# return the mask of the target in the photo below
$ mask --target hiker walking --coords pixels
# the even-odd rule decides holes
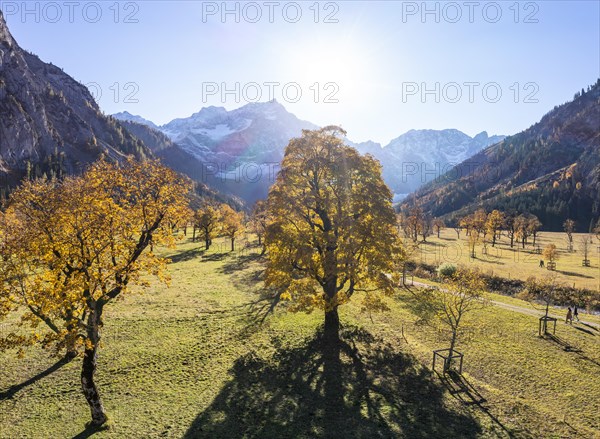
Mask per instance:
[[[570,323],[572,324],[573,315],[572,314],[571,308],[569,306],[566,317],[566,322],[564,323]]]
[[[544,266],[544,261],[542,260],[540,260],[539,265],[540,268],[543,268]]]
[[[573,316],[578,322],[580,321],[578,315],[578,310],[577,306],[574,306]]]

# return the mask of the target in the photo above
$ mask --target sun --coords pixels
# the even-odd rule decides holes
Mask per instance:
[[[356,78],[356,74],[351,66],[353,55],[347,47],[317,47],[302,56],[302,75],[304,79],[309,81],[345,83]]]
[[[317,85],[322,88],[327,87],[331,93],[336,87],[339,95],[348,98],[357,96],[361,88],[361,84],[367,80],[366,72],[369,55],[362,44],[351,39],[330,39],[326,40],[310,38],[300,42],[286,51],[286,63],[289,77],[305,87]]]

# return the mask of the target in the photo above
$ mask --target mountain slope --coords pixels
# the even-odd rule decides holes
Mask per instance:
[[[78,172],[87,164],[104,154],[115,160],[131,154],[139,158],[147,157],[150,153],[143,143],[128,132],[116,120],[104,116],[88,90],[56,66],[43,62],[36,56],[21,49],[11,35],[0,10],[0,115],[0,171],[4,180],[2,186],[6,187],[14,184],[27,173],[38,175],[45,173],[56,175]]]
[[[221,202],[226,203],[239,210],[244,209],[244,201],[238,197],[231,193],[224,193],[216,188],[213,184],[219,182],[211,181],[209,186],[207,176],[209,174],[204,163],[175,144],[163,133],[152,127],[153,124],[147,123],[130,122],[125,119],[120,122],[125,129],[143,142],[149,149],[154,157],[159,158],[163,164],[171,168],[176,171],[189,177],[195,182],[195,194],[201,197],[207,197]],[[198,200],[192,204],[199,205]]]
[[[580,231],[587,231],[590,223],[599,216],[600,207],[600,80],[584,93],[578,93],[573,101],[556,107],[535,124],[526,130],[482,151],[443,176],[423,187],[407,199],[404,207],[414,204],[415,199],[434,216],[446,216],[451,219],[473,210],[479,206],[532,213],[538,216],[548,229],[560,230],[563,221],[568,217],[576,220]]]
[[[264,103],[252,103],[231,111],[221,107],[206,107],[187,118],[176,119],[158,128],[162,133],[162,138],[156,137],[160,134],[153,130],[144,132],[141,125],[151,128],[155,126],[152,122],[126,112],[118,113],[113,117],[121,119],[132,132],[143,140],[165,163],[214,188],[242,199],[250,204],[259,199],[265,198],[277,172],[285,149],[290,139],[301,135],[302,129],[316,129],[316,125],[299,119],[275,100]]]
[[[187,118],[177,119],[158,128],[183,150],[202,164],[195,172],[213,186],[241,197],[250,202],[266,196],[289,140],[300,135],[302,129],[315,129],[316,125],[299,119],[275,101],[264,103],[253,103],[228,112],[224,107],[207,107]],[[414,190],[455,164],[474,154],[489,145],[502,140],[503,136],[488,136],[486,131],[472,138],[457,130],[412,130],[395,139],[385,147],[372,141],[357,143],[345,138],[346,143],[354,147],[363,154],[371,154],[383,164],[383,175],[386,182],[396,194],[405,194]],[[140,123],[152,127],[157,126],[142,117],[123,112],[113,116],[136,125]],[[154,142],[132,128],[131,130],[155,151]]]
[[[102,155],[114,160],[120,160],[126,156],[132,155],[138,159],[158,157],[168,166],[193,178],[200,163],[192,156],[183,151],[162,133],[151,128],[151,122],[137,119],[145,124],[119,121],[115,118],[103,115],[87,88],[76,81],[56,66],[42,62],[39,58],[21,49],[11,35],[0,12],[0,196],[5,196],[23,177],[56,176],[81,172],[86,165],[96,160]],[[208,197],[241,208],[243,204],[240,200],[220,194],[196,178],[194,203],[199,203],[199,197]]]

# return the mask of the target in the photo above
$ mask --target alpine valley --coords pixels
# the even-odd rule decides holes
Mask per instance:
[[[600,211],[600,79],[594,84],[576,93],[572,101],[555,107],[537,123],[523,131],[481,151],[438,178],[419,189],[404,202],[403,209],[418,204],[433,216],[447,217],[451,223],[481,207],[488,210],[495,209],[518,213],[528,212],[537,216],[548,230],[562,231],[564,218],[575,220],[578,231],[587,232],[592,229]]]
[[[291,138],[300,136],[303,129],[316,129],[316,124],[298,118],[277,101],[250,103],[230,111],[222,107],[206,107],[186,118],[179,118],[160,126],[140,116],[124,111],[111,116],[103,114],[87,88],[59,68],[22,49],[13,38],[0,11],[0,167],[2,196],[24,177],[49,176],[78,173],[87,165],[102,155],[118,161],[131,154],[138,159],[159,157],[166,165],[196,180],[198,191],[249,206],[257,200],[264,198],[273,182],[286,146]],[[484,131],[472,137],[456,129],[434,130],[409,130],[384,146],[375,142],[345,142],[364,154],[371,154],[382,163],[384,179],[405,209],[413,204],[416,196],[423,208],[433,216],[443,216],[451,220],[479,207],[500,206],[518,211],[525,204],[550,227],[558,230],[560,218],[568,216],[577,220],[581,228],[598,215],[599,208],[600,84],[596,84],[576,96],[572,102],[556,107],[539,122],[523,132],[513,136],[491,135]]]
[[[251,103],[229,112],[221,106],[204,108],[187,118],[176,119],[160,127],[140,116],[124,112],[112,115],[145,142],[148,136],[160,137],[159,131],[197,160],[195,176],[206,181],[212,186],[236,195],[249,202],[265,197],[283,155],[285,147],[291,138],[298,137],[303,129],[315,129],[317,125],[299,119],[287,111],[277,100],[264,103]],[[488,146],[502,140],[505,136],[490,136],[484,131],[473,138],[455,129],[441,130],[411,130],[393,140],[384,147],[372,141],[356,143],[346,139],[346,143],[364,154],[371,154],[383,164],[383,175],[386,182],[399,199],[442,173]],[[160,151],[164,148],[150,141],[151,149]],[[164,158],[166,153],[158,153]],[[145,125],[145,130],[139,125]]]

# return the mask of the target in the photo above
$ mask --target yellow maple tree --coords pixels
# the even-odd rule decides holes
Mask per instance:
[[[348,302],[357,293],[362,294],[364,310],[386,310],[382,297],[391,295],[399,281],[399,266],[404,253],[397,230],[395,213],[392,207],[392,194],[381,178],[381,164],[370,156],[362,156],[354,149],[344,145],[341,137],[346,134],[340,127],[329,126],[318,130],[304,130],[301,137],[292,139],[286,149],[281,169],[268,195],[268,216],[270,220],[265,237],[268,261],[266,273],[266,285],[280,290],[282,298],[289,301],[291,310],[310,312],[317,309],[325,313],[325,337],[333,343],[339,340],[339,324],[338,307]]]
[[[105,306],[127,292],[132,285],[147,285],[141,274],[152,274],[167,282],[166,260],[151,251],[152,245],[172,245],[176,242],[172,226],[187,218],[189,182],[156,161],[137,162],[130,159],[119,166],[102,160],[92,165],[83,175],[59,180],[43,179],[25,183],[12,194],[5,214],[0,217],[0,256],[3,262],[0,269],[0,279],[4,286],[0,292],[0,319],[14,311],[22,314],[21,320],[30,330],[6,333],[0,341],[0,348],[21,347],[36,342],[67,348],[67,355],[72,357],[83,351],[81,378],[82,389],[91,410],[93,424],[103,424],[107,419],[94,379]]]
[[[227,204],[222,204],[219,208],[222,225],[222,231],[225,236],[230,239],[231,245],[231,251],[233,252],[235,248],[235,239],[241,234],[244,229],[243,225],[244,217],[243,212],[236,211]]]

